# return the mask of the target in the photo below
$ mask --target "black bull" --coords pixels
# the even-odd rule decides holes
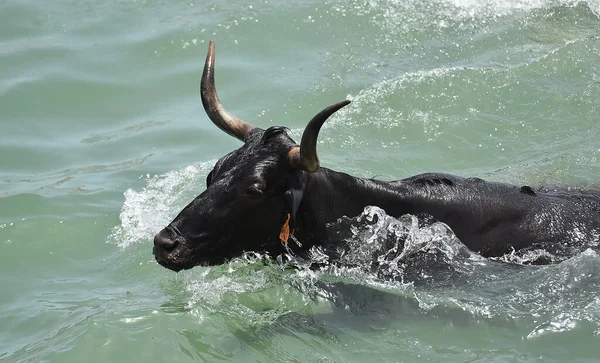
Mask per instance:
[[[160,264],[175,271],[191,268],[199,264],[217,264],[248,251],[263,251],[278,254],[283,251],[280,238],[286,238],[286,228],[303,244],[293,249],[299,253],[327,240],[326,225],[342,216],[356,216],[368,205],[380,206],[391,216],[423,213],[447,224],[467,247],[485,256],[499,256],[509,251],[538,246],[553,248],[574,247],[580,250],[598,242],[600,231],[600,192],[578,190],[562,191],[516,186],[438,173],[423,174],[398,181],[389,182],[355,177],[319,166],[316,147],[319,130],[329,116],[350,102],[344,101],[326,108],[314,117],[306,127],[299,147],[287,134],[284,127],[258,128],[228,113],[219,102],[214,83],[214,44],[211,40],[201,82],[202,103],[210,119],[222,130],[244,142],[240,148],[219,159],[207,178],[207,189],[182,210],[176,218],[154,237],[154,255]]]

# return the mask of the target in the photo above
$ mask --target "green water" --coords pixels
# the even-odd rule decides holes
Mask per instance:
[[[402,286],[352,269],[318,271],[286,269],[244,258],[213,268],[200,267],[176,275],[154,263],[151,240],[204,186],[204,180],[217,158],[239,146],[239,142],[220,131],[205,117],[198,94],[200,72],[209,39],[217,44],[216,78],[221,100],[231,112],[259,126],[286,125],[297,139],[307,121],[322,107],[349,97],[354,101],[324,126],[318,147],[322,165],[351,174],[392,180],[431,170],[512,183],[598,185],[600,172],[600,3],[596,1],[503,0],[499,2],[459,0],[415,1],[222,1],[0,1],[0,360],[10,362],[72,362],[297,361],[301,362],[428,361],[600,361],[600,257],[592,249],[559,264],[533,268],[480,260],[462,279]],[[323,292],[322,284],[341,288],[337,301]]]

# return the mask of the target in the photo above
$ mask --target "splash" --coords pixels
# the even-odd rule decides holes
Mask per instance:
[[[576,321],[572,317],[567,314],[560,314],[560,315],[547,322],[545,322],[537,326],[527,335],[526,339],[532,339],[540,337],[547,334],[554,333],[558,333],[568,331],[574,329],[576,326]]]
[[[441,29],[454,25],[464,28],[479,26],[500,18],[511,16],[527,15],[536,11],[543,11],[558,8],[571,8],[579,6],[587,7],[596,17],[600,17],[600,2],[596,0],[583,1],[579,0],[488,0],[481,1],[475,0],[438,0],[425,3],[417,0],[404,1],[394,0],[373,0],[366,3],[365,12],[374,11],[381,14],[376,20],[385,29],[393,32],[415,30],[419,22],[422,28],[433,25]]]
[[[462,18],[491,17],[498,17],[512,15],[519,13],[530,12],[536,10],[550,9],[558,7],[573,7],[581,5],[586,5],[597,15],[600,8],[596,0],[585,1],[577,0],[498,0],[493,1],[489,0],[482,1],[472,0],[447,0],[439,2],[447,8],[447,15]]]
[[[360,271],[373,283],[379,286],[396,283],[407,284],[441,283],[470,272],[476,264],[485,263],[485,259],[469,251],[456,237],[450,228],[445,224],[434,220],[427,216],[404,215],[399,218],[390,217],[379,207],[367,206],[361,215],[353,218],[343,217],[329,226],[330,238],[324,247],[325,254],[329,256],[330,263],[327,270],[336,273],[352,271]]]
[[[231,299],[237,301],[242,295],[247,300],[260,299],[261,306],[268,305],[284,310],[324,300],[334,303],[339,299],[340,284],[357,284],[370,288],[398,291],[404,291],[414,285],[442,283],[453,277],[467,273],[485,260],[468,251],[445,224],[431,221],[412,215],[406,215],[397,219],[386,214],[380,207],[367,206],[360,215],[352,218],[344,217],[329,226],[332,237],[325,246],[311,248],[308,259],[283,251],[278,257],[254,252],[244,254],[220,266],[200,267],[180,273],[184,279],[185,290],[190,294],[187,305],[196,311],[196,317],[205,316],[207,311],[220,310],[220,306]],[[335,281],[335,286],[329,284]]]
[[[392,128],[401,127],[406,121],[402,119],[402,111],[382,107],[382,105],[390,104],[389,99],[401,94],[412,93],[414,88],[422,84],[429,85],[434,85],[441,79],[448,77],[459,77],[461,72],[472,70],[463,66],[458,67],[442,67],[426,70],[406,73],[395,78],[382,81],[377,83],[372,86],[361,91],[356,95],[347,95],[348,99],[352,100],[352,104],[337,112],[337,116],[323,126],[327,129],[343,122],[344,126],[349,127],[374,126],[380,128]],[[408,115],[409,118],[424,119],[427,115],[418,110],[415,115]]]
[[[150,177],[149,175],[140,177],[147,180],[147,185],[140,191],[129,189],[124,193],[125,201],[120,214],[121,224],[115,227],[107,242],[118,244],[121,247],[127,247],[133,244],[146,242],[169,223],[176,213],[182,209],[203,187],[205,177],[215,164],[215,160],[189,166],[181,170],[172,171],[162,175]]]
[[[524,249],[521,251],[515,251],[514,249],[510,252],[502,256],[497,258],[493,258],[494,260],[517,264],[528,265],[546,264],[558,262],[565,259],[557,256],[544,249],[533,248],[531,249]]]
[[[191,295],[188,301],[188,306],[192,307],[201,303],[207,304],[213,307],[217,307],[222,301],[225,295],[233,293],[238,294],[253,292],[267,285],[267,278],[263,271],[253,269],[261,266],[262,254],[247,253],[242,256],[231,261],[227,265],[211,268],[201,268],[194,270],[184,272],[185,288]]]

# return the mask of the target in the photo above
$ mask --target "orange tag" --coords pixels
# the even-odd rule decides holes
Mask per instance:
[[[287,217],[287,218],[281,229],[279,237],[281,241],[286,245],[289,238],[290,232],[289,223],[290,219],[290,215],[288,212]]]

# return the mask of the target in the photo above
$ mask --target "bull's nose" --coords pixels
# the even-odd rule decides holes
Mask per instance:
[[[165,232],[161,231],[154,238],[154,245],[155,247],[168,253],[169,252],[173,251],[177,246],[179,242],[175,239],[172,239],[168,237],[163,234]]]

